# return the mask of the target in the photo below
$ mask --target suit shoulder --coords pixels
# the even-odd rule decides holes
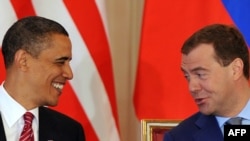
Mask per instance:
[[[84,130],[82,126],[79,122],[72,118],[64,114],[52,109],[45,107],[39,107],[39,134],[42,136],[39,136],[39,140],[47,140],[47,138],[54,138],[54,140],[66,141],[70,140],[79,141],[85,141],[85,135]]]
[[[199,112],[196,113],[184,120],[177,126],[171,130],[167,132],[166,133],[164,137],[164,141],[189,141],[194,140],[194,136],[196,139],[199,138],[199,140],[205,140],[220,141],[224,138],[223,137],[220,131],[221,131],[216,119],[214,115],[205,115]]]
[[[64,114],[52,109],[45,107],[40,107],[39,110],[39,118],[41,118],[45,117],[46,114],[46,118],[51,118],[51,120],[58,121],[62,122],[62,121],[67,123],[74,124],[79,124],[80,126],[80,123],[74,119]]]
[[[169,131],[165,133],[164,137],[164,141],[186,141],[193,140],[192,137],[192,133],[196,131],[198,129],[195,124],[196,120],[200,117],[201,114],[198,112],[194,114],[187,118],[181,122],[177,126],[173,128]]]
[[[201,115],[201,113],[199,112],[196,113],[187,118],[181,122],[180,121],[179,125],[174,128],[169,132],[172,134],[178,134],[185,133],[189,133],[193,131],[197,130],[198,127],[197,127],[195,123],[197,120]]]

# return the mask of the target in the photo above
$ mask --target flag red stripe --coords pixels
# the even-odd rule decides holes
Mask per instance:
[[[34,15],[36,15],[31,0],[11,0],[12,6],[13,6],[16,13],[18,19],[22,18],[23,17]]]
[[[80,33],[83,38],[94,61],[105,86],[108,96],[111,105],[113,116],[115,119],[116,125],[118,129],[118,116],[116,102],[116,97],[115,93],[112,66],[110,51],[103,25],[101,19],[100,15],[96,6],[95,1],[91,0],[79,1],[65,0],[65,4],[71,15]]]
[[[79,102],[79,101],[75,94],[73,89],[72,88],[69,83],[67,83],[64,88],[63,93],[60,98],[59,104],[55,107],[51,107],[51,108],[64,113],[75,119],[81,123],[83,125],[85,134],[87,140],[96,141],[98,141],[99,140],[86,114],[86,113]],[[77,106],[77,110],[76,108]]]
[[[135,109],[138,119],[149,118],[182,119],[188,116],[197,110],[197,108],[188,92],[187,83],[180,70],[180,48],[185,39],[193,32],[205,25],[218,22],[223,23],[232,23],[232,22],[221,2],[217,0],[204,1],[196,0],[187,1],[179,0],[172,1],[170,0],[147,0],[145,3],[141,40],[139,62],[136,82],[134,100]]]

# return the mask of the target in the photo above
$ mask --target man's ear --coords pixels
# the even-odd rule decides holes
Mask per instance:
[[[234,61],[232,63],[233,75],[235,80],[236,80],[241,76],[243,75],[243,69],[244,65],[242,59],[238,58],[234,59]]]
[[[24,50],[21,49],[19,50],[15,53],[14,64],[20,69],[24,71],[28,70],[27,69],[27,52]]]

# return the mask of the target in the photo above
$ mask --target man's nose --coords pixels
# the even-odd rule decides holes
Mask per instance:
[[[199,81],[200,80],[198,80],[194,78],[190,78],[189,83],[189,89],[191,93],[194,93],[200,90],[201,88]]]
[[[64,66],[63,69],[63,77],[64,77],[69,80],[71,80],[73,77],[73,73],[70,65],[68,64]]]

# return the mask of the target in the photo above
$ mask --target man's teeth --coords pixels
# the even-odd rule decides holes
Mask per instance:
[[[57,89],[58,89],[62,90],[63,88],[63,84],[58,83],[54,83],[52,84],[54,88],[55,87]]]

